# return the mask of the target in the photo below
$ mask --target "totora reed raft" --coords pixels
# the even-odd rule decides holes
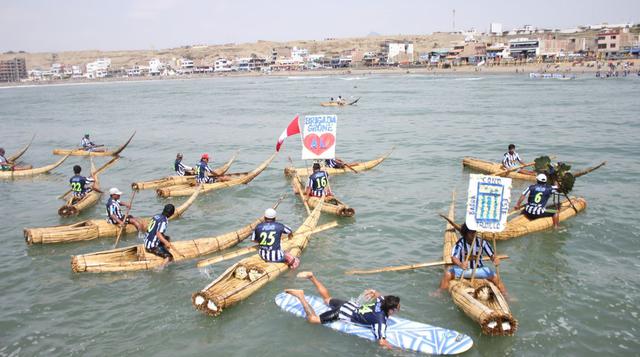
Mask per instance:
[[[282,273],[290,269],[286,263],[265,262],[257,253],[252,256],[241,260],[230,267],[211,283],[201,290],[192,295],[192,303],[196,309],[210,316],[217,316],[225,309],[230,307],[247,298],[270,281],[275,279]],[[322,204],[319,204],[305,220],[300,227],[296,230],[292,239],[282,241],[282,249],[297,257],[299,257],[307,245],[313,230],[316,226],[321,213]]]

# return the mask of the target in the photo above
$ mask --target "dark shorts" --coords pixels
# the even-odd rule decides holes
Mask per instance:
[[[532,219],[551,217],[553,216],[558,212],[554,209],[548,209],[544,211],[546,212],[540,213],[542,214],[536,215],[532,214],[526,211],[524,211],[525,216],[528,218],[534,220]]]
[[[329,302],[329,305],[331,309],[319,315],[320,320],[321,324],[329,323],[339,319],[340,308],[347,302],[344,300],[331,298]]]
[[[173,259],[173,255],[160,243],[157,247],[149,249],[144,249],[148,252],[160,257],[165,258],[169,258],[169,257]],[[166,235],[165,236],[165,240],[166,238],[169,242],[170,241],[170,237]]]

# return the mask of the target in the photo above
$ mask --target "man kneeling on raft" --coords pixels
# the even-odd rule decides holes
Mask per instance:
[[[388,318],[400,310],[400,298],[396,296],[390,295],[383,296],[377,291],[370,289],[365,290],[364,295],[367,299],[374,301],[360,305],[353,302],[332,298],[329,292],[326,288],[315,276],[312,272],[300,272],[296,277],[309,279],[314,285],[326,305],[330,306],[331,309],[323,313],[318,316],[306,300],[304,294],[304,290],[290,289],[285,289],[285,292],[297,298],[303,306],[308,322],[312,324],[325,324],[338,320],[342,320],[358,324],[370,326],[373,334],[380,346],[390,349],[393,347],[386,341],[386,331]]]
[[[465,278],[470,278],[474,269],[477,268],[474,277],[478,279],[487,279],[496,285],[502,294],[506,297],[507,293],[503,283],[489,267],[484,267],[482,256],[484,252],[489,256],[496,267],[500,265],[500,260],[495,254],[489,243],[485,240],[477,236],[477,232],[468,228],[465,222],[461,228],[461,233],[462,237],[456,243],[452,250],[451,256],[452,262],[456,265],[445,272],[440,285],[440,289],[448,289],[449,282],[455,278],[459,278],[463,273]]]
[[[296,269],[300,263],[300,259],[287,252],[283,251],[281,247],[281,237],[283,233],[287,234],[290,239],[293,236],[291,228],[286,225],[276,221],[276,211],[272,208],[268,208],[264,214],[264,222],[257,225],[253,232],[251,240],[258,243],[258,254],[265,262],[284,262],[292,269]]]

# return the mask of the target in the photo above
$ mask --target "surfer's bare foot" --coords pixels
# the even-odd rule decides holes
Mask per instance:
[[[309,271],[304,271],[300,272],[295,276],[299,279],[310,279],[314,276],[313,272]]]
[[[299,298],[304,299],[304,290],[296,289],[285,289],[284,292],[291,295]]]

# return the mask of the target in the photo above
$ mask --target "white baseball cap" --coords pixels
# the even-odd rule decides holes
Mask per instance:
[[[275,219],[277,214],[275,209],[271,208],[267,208],[264,213],[264,217],[270,219]]]
[[[122,192],[117,188],[114,187],[110,189],[109,192],[110,195],[122,195]]]
[[[547,181],[547,176],[545,174],[541,173],[536,176],[536,180],[541,182],[546,183]]]

